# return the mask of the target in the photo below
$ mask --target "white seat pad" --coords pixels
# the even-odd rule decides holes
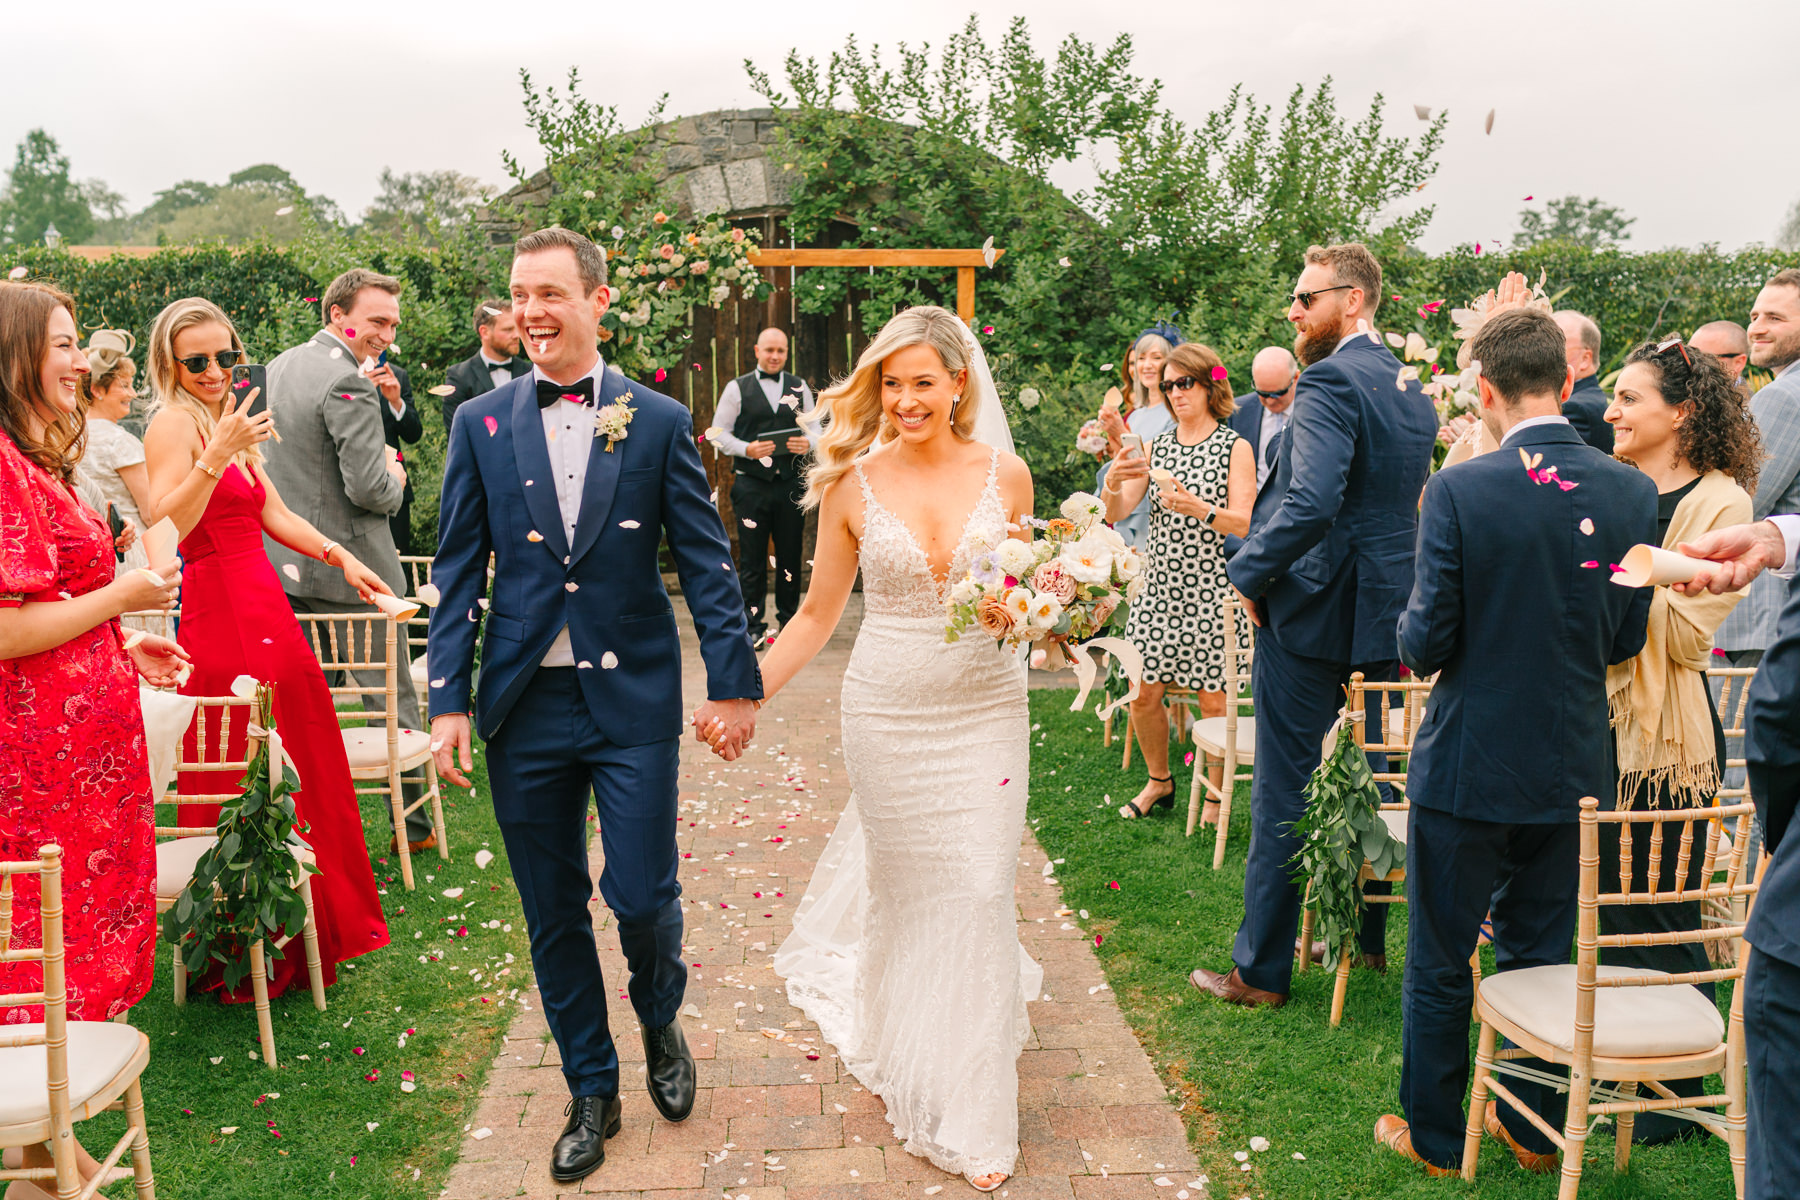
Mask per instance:
[[[1194,723],[1194,738],[1197,745],[1209,748],[1217,755],[1222,755],[1225,742],[1225,717],[1203,717]],[[1237,723],[1236,746],[1239,759],[1246,762],[1253,760],[1255,747],[1255,718],[1251,716],[1240,716]]]
[[[144,1041],[144,1035],[131,1026],[110,1021],[68,1021],[69,1102],[74,1109],[88,1102],[125,1068]],[[47,1050],[43,1045],[0,1048],[0,1126],[42,1121],[49,1117]],[[6,1025],[7,1034],[43,1034],[43,1024]]]
[[[1726,1027],[1716,1007],[1691,985],[1596,988],[1594,1054],[1611,1058],[1639,1058],[1704,1053],[1719,1047]],[[1573,965],[1556,965],[1500,972],[1481,979],[1480,996],[1495,1012],[1541,1040],[1573,1054],[1577,968]],[[1601,965],[1598,969],[1599,978],[1635,975],[1658,976],[1666,973],[1654,970]]]
[[[342,729],[343,740],[350,767],[356,769],[383,766],[387,760],[387,738],[385,725]],[[404,761],[429,750],[430,736],[428,732],[401,728],[398,735],[399,756]]]
[[[426,691],[429,683],[427,661],[425,657],[421,656],[412,660],[410,664],[410,672],[415,688],[415,693],[422,693]]]
[[[192,836],[161,842],[156,845],[157,874],[156,893],[159,899],[172,900],[178,897],[192,881],[199,858],[216,844],[215,836]]]

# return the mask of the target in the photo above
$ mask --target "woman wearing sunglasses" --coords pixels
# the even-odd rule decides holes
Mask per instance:
[[[1636,466],[1658,485],[1661,544],[1672,549],[1715,529],[1751,520],[1751,495],[1763,456],[1757,426],[1718,360],[1675,339],[1640,344],[1628,355],[1604,418],[1613,427],[1615,456]],[[1705,681],[1716,630],[1744,594],[1682,596],[1658,586],[1652,599],[1645,647],[1634,659],[1609,669],[1607,681],[1617,755],[1619,807],[1632,809],[1696,807],[1716,796],[1725,757],[1724,734]],[[1599,926],[1602,934],[1649,934],[1701,928],[1700,904],[1603,906]],[[1702,942],[1607,949],[1604,964],[1679,973],[1709,969]],[[1649,836],[1633,839],[1631,871],[1641,890],[1661,872],[1660,888],[1677,887],[1681,839],[1670,834],[1653,863]],[[1635,1117],[1633,1141],[1658,1142],[1704,1131],[1686,1121],[1646,1112]],[[1601,889],[1620,887],[1619,825],[1604,825],[1601,834]],[[1684,887],[1697,887],[1704,857],[1696,845]],[[1702,1079],[1670,1083],[1677,1094],[1701,1095]],[[1714,986],[1698,985],[1711,998]]]
[[[1253,448],[1225,423],[1236,407],[1226,372],[1216,352],[1203,345],[1185,342],[1169,351],[1158,382],[1176,426],[1147,442],[1144,455],[1125,450],[1114,460],[1102,493],[1108,521],[1116,522],[1148,498],[1151,471],[1158,472],[1157,498],[1148,510],[1146,592],[1128,613],[1127,638],[1144,654],[1144,682],[1130,715],[1150,778],[1135,799],[1118,811],[1127,819],[1149,815],[1158,806],[1173,808],[1175,789],[1168,763],[1168,717],[1162,701],[1170,684],[1199,692],[1202,716],[1224,715],[1224,637],[1219,602],[1230,593],[1222,541],[1225,535],[1245,536],[1256,496]],[[1217,805],[1209,802],[1204,819],[1216,820]]]
[[[364,598],[390,591],[374,572],[288,509],[263,470],[259,445],[274,433],[269,410],[246,416],[255,394],[237,400],[230,388],[231,367],[244,359],[243,344],[227,316],[207,299],[178,299],[159,314],[150,334],[149,371],[155,398],[146,444],[152,522],[167,516],[179,531],[185,570],[179,637],[195,663],[184,694],[226,696],[239,674],[274,684],[275,713],[286,749],[303,786],[293,797],[321,872],[312,883],[325,981],[333,982],[336,963],[381,947],[388,941],[339,725],[321,667],[289,604],[264,547],[264,534],[295,551],[334,565]],[[306,986],[303,957],[290,951],[270,970],[270,995],[277,994],[297,977]],[[183,793],[217,792],[216,776],[196,775],[180,781]],[[183,824],[208,823],[213,815],[197,807],[183,810]],[[244,751],[245,731],[234,727],[227,750],[235,757]],[[231,1000],[250,999],[247,987]]]

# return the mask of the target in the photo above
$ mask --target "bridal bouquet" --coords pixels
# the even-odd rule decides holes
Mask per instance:
[[[1024,652],[1038,642],[1032,665],[1059,667],[1066,658],[1083,684],[1072,711],[1083,704],[1097,669],[1083,647],[1090,646],[1115,654],[1134,681],[1129,694],[1135,697],[1142,658],[1123,638],[1104,636],[1109,629],[1122,630],[1129,605],[1138,598],[1144,585],[1142,557],[1102,520],[1103,503],[1093,494],[1077,492],[1061,503],[1059,517],[1046,521],[1026,518],[1040,535],[1028,543],[1008,536],[975,555],[969,573],[952,585],[947,602],[946,642],[954,642],[973,627],[994,640],[1001,649]]]
[[[1105,430],[1099,419],[1090,419],[1079,429],[1075,442],[1075,448],[1068,455],[1065,461],[1065,465],[1073,464],[1085,456],[1103,456],[1108,444]]]

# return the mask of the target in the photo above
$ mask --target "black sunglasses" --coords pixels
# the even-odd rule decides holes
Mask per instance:
[[[1285,396],[1294,384],[1291,379],[1289,384],[1280,389],[1274,390],[1267,390],[1259,388],[1253,389],[1256,395],[1265,400],[1272,400]]]
[[[221,369],[228,370],[244,359],[245,355],[242,350],[226,350],[212,356],[200,354],[178,358],[174,360],[189,372],[195,374],[200,374],[207,370],[209,363],[216,362]]]
[[[1309,310],[1317,296],[1329,292],[1339,290],[1347,290],[1357,285],[1336,285],[1328,288],[1293,293],[1292,299],[1300,304],[1303,310]]]
[[[1174,379],[1163,381],[1159,386],[1160,392],[1166,396],[1175,391],[1190,391],[1200,386],[1201,381],[1191,376],[1182,376]]]

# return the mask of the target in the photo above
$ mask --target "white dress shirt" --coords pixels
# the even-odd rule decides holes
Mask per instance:
[[[1276,414],[1265,409],[1260,426],[1255,461],[1257,477],[1256,485],[1259,492],[1274,465],[1268,458],[1268,449],[1275,438],[1288,424],[1292,415],[1291,401],[1289,407]]]
[[[593,447],[597,408],[566,400],[559,400],[540,411],[556,496],[565,534],[565,544],[573,546],[588,466]],[[564,625],[538,665],[542,667],[572,667],[576,665],[568,627]],[[598,358],[585,377],[593,380],[597,407],[605,368],[603,359]],[[532,372],[534,383],[549,380],[535,364]]]
[[[1559,414],[1553,415],[1543,415],[1527,418],[1517,423],[1508,430],[1501,440],[1500,445],[1504,446],[1517,432],[1533,427],[1554,424],[1568,425],[1572,424],[1567,418]]]
[[[1782,578],[1792,578],[1800,564],[1797,560],[1800,556],[1800,515],[1789,514],[1772,515],[1766,519],[1776,527],[1783,537],[1785,553],[1784,561],[1781,567],[1773,569],[1775,574]]]
[[[484,350],[478,352],[483,366],[487,368],[491,379],[493,388],[498,389],[511,382],[513,377],[510,365],[511,359],[499,362],[490,358]]]
[[[742,410],[742,399],[737,381],[734,377],[722,390],[712,423],[722,431],[714,440],[719,448],[734,456],[747,457],[748,442],[735,436],[732,430]],[[801,380],[800,405],[794,422],[815,448],[817,440],[813,431],[797,420],[798,412],[813,412],[815,399],[808,384]],[[781,407],[783,396],[779,379],[768,379],[759,377],[758,381],[765,401],[772,411]],[[785,439],[781,439],[776,450],[785,452]]]

